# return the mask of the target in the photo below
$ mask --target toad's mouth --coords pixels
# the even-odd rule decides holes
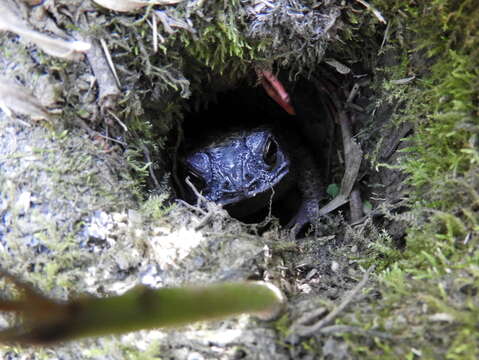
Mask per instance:
[[[282,181],[282,180],[289,172],[289,161],[283,162],[276,168],[271,176],[272,181],[262,181],[255,179],[241,188],[242,189],[236,189],[224,191],[222,195],[222,199],[217,200],[216,203],[224,206],[232,204],[248,199],[253,198],[273,188]]]

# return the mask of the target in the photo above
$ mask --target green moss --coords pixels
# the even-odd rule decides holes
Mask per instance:
[[[479,119],[477,105],[479,90],[478,24],[479,4],[473,1],[440,0],[428,2],[373,1],[388,21],[389,35],[380,53],[398,54],[396,64],[377,67],[374,89],[379,95],[379,102],[392,104],[394,124],[406,122],[414,124],[414,134],[408,138],[408,144],[398,164],[385,166],[403,169],[408,175],[410,203],[412,207],[405,249],[400,251],[386,233],[381,233],[369,248],[370,256],[368,261],[378,264],[381,298],[368,304],[356,304],[354,316],[340,318],[341,323],[382,331],[393,336],[390,340],[354,335],[343,335],[357,358],[378,359],[416,358],[433,359],[476,359],[479,355],[477,324],[479,305],[476,294],[479,288],[479,274],[476,267],[479,262],[478,215],[479,184],[477,171]],[[405,83],[396,80],[416,77]]]
[[[160,219],[166,215],[170,211],[174,205],[168,205],[164,203],[167,198],[167,194],[163,194],[161,195],[153,195],[148,198],[141,206],[141,210],[144,215],[156,219]]]
[[[412,74],[417,75],[417,80],[407,85],[393,85],[387,79],[382,89],[390,94],[388,100],[397,99],[401,106],[398,116],[404,116],[406,120],[413,121],[416,127],[413,139],[414,145],[406,149],[408,156],[402,166],[410,175],[410,181],[419,198],[424,199],[424,192],[435,192],[444,185],[445,175],[454,177],[467,171],[477,158],[477,153],[471,150],[470,139],[477,130],[477,111],[476,101],[479,90],[478,61],[473,54],[479,43],[477,36],[470,35],[478,31],[477,16],[479,8],[474,2],[438,1],[422,5],[409,5],[402,2],[377,2],[379,7],[389,14],[390,25],[393,30],[391,42],[402,43],[404,37],[412,39],[403,45],[410,48],[408,56],[404,55],[400,68],[409,72],[400,72],[387,68],[393,81]],[[433,207],[449,208],[437,196],[431,196],[436,202]],[[405,27],[409,27],[407,31],[399,30]],[[399,13],[403,16],[393,16]]]
[[[232,22],[233,18],[229,17],[228,23],[219,21],[212,24],[202,29],[198,39],[193,39],[187,36],[183,37],[183,43],[188,54],[203,65],[222,75],[226,72],[236,72],[238,78],[240,78],[250,66],[250,62],[254,59],[255,55],[254,49],[247,41],[236,26]]]
[[[282,338],[286,338],[289,334],[290,332],[291,320],[288,314],[289,313],[286,313],[274,322],[274,326],[275,330],[279,333]]]
[[[8,251],[1,252],[2,266],[5,270],[15,269],[15,273],[29,274],[26,279],[35,283],[43,290],[57,292],[62,296],[70,289],[77,280],[78,265],[87,261],[88,255],[80,246],[78,238],[84,220],[97,210],[113,210],[120,211],[133,204],[133,198],[128,190],[136,187],[123,162],[105,156],[104,150],[90,139],[78,135],[74,132],[68,135],[64,132],[59,134],[52,133],[41,128],[36,128],[30,131],[18,131],[15,135],[16,151],[6,148],[0,155],[0,161],[5,172],[0,177],[1,198],[4,213],[13,219],[9,225],[9,232],[2,235],[2,240],[14,252],[14,256]],[[21,196],[29,196],[27,207],[17,205]],[[2,141],[8,144],[9,131],[2,133]],[[36,249],[36,242],[40,243],[45,249]]]

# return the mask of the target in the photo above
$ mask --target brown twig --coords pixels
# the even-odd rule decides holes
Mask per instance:
[[[151,159],[149,151],[145,144],[141,143],[141,147],[145,156],[147,163],[151,164],[148,167],[150,175],[157,189],[160,187],[160,184],[154,173],[152,164],[153,164]]]
[[[177,130],[177,135],[175,145],[173,151],[171,162],[172,166],[171,172],[173,180],[180,194],[179,194],[181,198],[185,198],[185,193],[183,185],[178,176],[178,154],[181,143],[183,139],[183,130],[181,125],[180,120],[176,120]]]
[[[204,227],[222,207],[221,205],[215,204],[209,201],[198,191],[194,185],[190,180],[188,176],[185,179],[185,183],[191,188],[193,192],[196,196],[198,200],[197,202],[197,206],[199,209],[202,203],[206,204],[207,210],[208,210],[203,218],[199,222],[199,223],[194,226],[194,230],[197,231]]]
[[[325,307],[321,307],[319,308],[314,310],[303,315],[299,318],[296,320],[296,324],[306,324],[311,322],[316,318],[324,316],[328,311]]]
[[[98,87],[98,102],[103,112],[108,109],[112,109],[117,105],[117,100],[121,94],[118,77],[115,70],[112,59],[108,50],[106,42],[102,39],[99,41],[91,37],[86,37],[77,31],[76,36],[82,40],[89,42],[91,45],[90,49],[86,52],[86,56],[95,76]],[[86,16],[81,16],[78,18],[81,29],[88,31],[90,26],[89,25]]]
[[[396,135],[391,138],[388,143],[383,146],[381,150],[381,160],[387,160],[396,152],[398,147],[403,139],[412,131],[413,131],[414,127],[411,123],[405,123],[401,125],[397,131]]]
[[[194,226],[194,230],[197,231],[204,227],[213,217],[216,212],[215,209],[210,208],[207,214],[201,219],[199,223]]]
[[[395,338],[390,334],[384,332],[372,330],[366,330],[358,327],[345,325],[332,325],[323,328],[319,330],[320,333],[325,334],[351,333],[362,335],[366,336],[377,337],[390,340]]]
[[[118,124],[122,127],[125,132],[128,132],[128,127],[120,120],[118,116],[115,115],[112,111],[108,110],[108,114],[109,112],[110,116],[112,116],[114,120],[116,120]]]
[[[91,67],[97,81],[99,93],[99,104],[104,109],[110,109],[114,108],[117,99],[120,95],[120,90],[102,49],[95,40],[91,39],[91,49],[86,54]]]
[[[361,281],[349,292],[345,296],[339,305],[324,317],[314,324],[309,326],[306,326],[302,323],[298,321],[293,326],[294,331],[297,335],[305,337],[305,336],[309,336],[323,328],[328,324],[332,322],[340,313],[344,311],[349,304],[353,301],[368,281],[371,273],[375,267],[373,264],[365,273]],[[311,320],[311,316],[309,317],[304,317],[300,320],[304,321],[304,319]],[[325,312],[321,312],[320,315],[324,313]]]
[[[184,206],[193,211],[196,211],[202,214],[203,215],[207,215],[207,212],[200,208],[192,205],[181,199],[176,199],[176,202]]]
[[[350,201],[350,195],[356,181],[359,171],[363,154],[360,145],[355,142],[352,137],[352,128],[350,120],[344,107],[334,91],[330,91],[322,83],[315,79],[315,85],[321,92],[328,93],[330,101],[335,109],[337,121],[340,125],[343,143],[345,162],[345,172],[342,180],[340,192],[334,199],[320,209],[320,215],[325,215]],[[349,94],[349,99],[353,99],[357,91],[353,88]]]
[[[197,197],[198,201],[197,206],[199,207],[202,201],[203,202],[205,203],[209,201],[196,189],[196,188],[193,183],[192,184],[188,175],[185,179],[185,183],[191,188],[195,196]]]
[[[384,24],[388,23],[387,22],[381,13],[367,2],[363,0],[355,0],[359,3],[364,6],[367,10],[371,11],[378,20],[379,21]]]
[[[106,60],[112,74],[115,80],[116,84],[118,88],[121,88],[121,84],[118,76],[109,50],[105,40],[102,38],[99,39]]]
[[[350,195],[350,213],[351,213],[350,217],[351,223],[355,223],[361,219],[362,219],[364,214],[363,211],[363,206],[361,196],[359,189],[356,186],[352,191]]]

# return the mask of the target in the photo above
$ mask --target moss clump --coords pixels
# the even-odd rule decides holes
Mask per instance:
[[[86,260],[86,254],[81,249],[80,238],[83,221],[96,211],[109,209],[119,211],[132,206],[135,199],[129,190],[135,187],[134,182],[130,177],[126,164],[117,158],[106,156],[106,152],[101,146],[84,137],[65,133],[56,136],[43,128],[17,130],[4,123],[0,127],[2,131],[0,141],[6,145],[0,152],[0,165],[3,171],[0,177],[0,201],[2,213],[2,223],[0,229],[2,268],[6,270],[15,269],[15,272],[30,273],[42,288],[63,292],[66,288],[70,287],[75,275],[69,274],[78,264]],[[34,268],[36,272],[26,271]]]
[[[379,329],[393,336],[388,340],[351,335],[345,337],[358,357],[372,359],[423,358],[476,359],[479,355],[477,327],[479,274],[477,270],[479,252],[477,203],[479,192],[477,166],[478,154],[477,139],[479,119],[477,109],[479,86],[477,49],[479,44],[478,29],[479,4],[472,1],[439,1],[410,4],[400,1],[374,1],[389,21],[388,38],[382,52],[403,52],[399,64],[381,69],[383,83],[377,88],[382,94],[381,98],[396,104],[395,123],[408,122],[414,124],[414,133],[397,166],[409,174],[409,202],[413,208],[409,220],[410,225],[404,251],[396,250],[387,236],[374,245],[372,253],[386,269],[379,275],[381,299],[368,305],[357,306],[354,317],[345,317],[339,321],[352,325]],[[411,77],[407,82],[396,81]]]
[[[440,201],[432,206],[448,209],[447,203],[440,203],[442,197],[435,194],[448,183],[444,176],[451,178],[466,173],[477,160],[475,137],[477,133],[477,98],[479,91],[478,61],[476,55],[479,38],[473,35],[478,29],[477,19],[479,8],[474,2],[438,1],[433,4],[409,5],[399,2],[385,2],[377,1],[379,7],[390,14],[390,46],[405,46],[406,50],[399,72],[386,68],[398,78],[414,75],[418,79],[406,85],[385,83],[383,88],[392,95],[388,98],[394,98],[402,104],[396,117],[408,117],[402,120],[414,120],[416,126],[413,144],[406,150],[409,154],[401,166],[411,175],[410,181],[418,195],[418,199],[424,199],[424,193],[428,192],[430,199]],[[406,31],[401,29],[407,27]]]
[[[258,58],[258,52],[255,46],[248,40],[235,22],[238,21],[236,17],[241,11],[237,6],[231,5],[224,9],[218,9],[217,16],[211,21],[199,30],[199,34],[192,36],[188,35],[181,37],[181,42],[184,47],[186,53],[196,62],[210,69],[219,75],[224,75],[227,71],[232,78],[237,80],[244,76],[247,69],[251,67],[253,61]]]

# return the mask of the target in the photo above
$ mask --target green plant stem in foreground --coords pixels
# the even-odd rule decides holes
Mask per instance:
[[[57,303],[35,292],[28,286],[11,277],[7,277],[26,294],[21,299],[12,301],[0,301],[0,310],[17,312],[23,316],[24,324],[19,327],[10,328],[0,332],[0,341],[8,343],[45,344],[65,341],[85,337],[118,334],[145,329],[164,327],[175,327],[199,321],[220,319],[225,317],[242,313],[251,313],[266,319],[275,317],[282,308],[283,297],[278,289],[272,285],[260,282],[227,283],[198,287],[165,288],[156,290],[142,286],[137,287],[120,296],[105,298],[82,298],[63,303]]]

